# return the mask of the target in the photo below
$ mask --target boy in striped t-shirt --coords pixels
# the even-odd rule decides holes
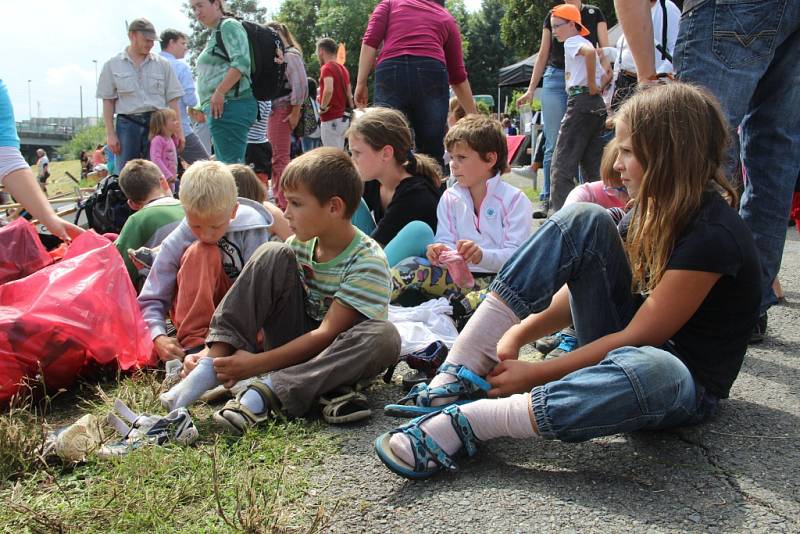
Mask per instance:
[[[267,243],[256,251],[214,313],[205,352],[184,359],[184,368],[190,371],[172,409],[191,403],[206,390],[221,383],[230,388],[240,380],[257,377],[245,391],[214,414],[214,421],[239,434],[246,428],[277,415],[304,416],[322,395],[373,377],[398,361],[401,340],[395,327],[386,320],[391,289],[389,266],[380,245],[349,223],[361,197],[363,185],[348,155],[336,148],[319,148],[292,161],[282,176],[282,186],[288,202],[285,214],[294,235],[285,243]],[[329,422],[349,421],[369,411],[362,396],[355,402],[324,414]],[[258,352],[257,335],[263,329],[266,351]]]

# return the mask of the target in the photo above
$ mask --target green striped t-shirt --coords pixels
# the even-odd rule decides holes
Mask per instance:
[[[309,316],[318,321],[323,320],[334,299],[356,310],[369,319],[387,320],[392,285],[387,259],[379,244],[356,228],[356,235],[349,245],[335,258],[326,262],[318,262],[313,259],[317,241],[316,237],[306,242],[298,241],[293,236],[286,240],[295,253],[300,276],[307,292],[306,310]]]

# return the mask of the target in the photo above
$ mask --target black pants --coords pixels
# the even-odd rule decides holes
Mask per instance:
[[[245,161],[247,165],[251,165],[255,173],[266,173],[271,179],[272,175],[272,149],[271,145],[268,141],[264,143],[248,143],[246,148]]]

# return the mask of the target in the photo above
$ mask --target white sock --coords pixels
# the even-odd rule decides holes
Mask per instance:
[[[262,396],[258,391],[252,388],[248,388],[240,399],[240,403],[254,414],[258,415],[266,409]],[[269,376],[265,379],[261,380],[266,386],[272,390],[272,382]]]
[[[483,441],[505,436],[521,439],[537,436],[531,421],[530,394],[526,393],[500,399],[484,399],[470,403],[461,407],[461,412],[467,419],[477,439]],[[462,447],[462,443],[452,425],[450,415],[440,414],[423,423],[420,428],[434,440],[445,453],[452,455]],[[409,465],[414,465],[414,459],[409,438],[401,433],[395,433],[390,440],[390,447],[397,456]]]
[[[455,365],[463,365],[480,376],[486,376],[495,366],[498,362],[496,351],[498,342],[504,333],[512,326],[520,322],[515,313],[501,300],[490,293],[480,305],[456,340],[445,362]],[[435,387],[447,384],[456,380],[454,376],[446,373],[439,373],[431,380],[430,387]],[[447,397],[433,400],[430,404],[437,406],[453,402],[457,397]]]
[[[188,406],[195,402],[207,391],[221,384],[216,375],[214,370],[212,358],[203,358],[198,361],[197,366],[180,382],[168,392],[160,396],[163,406],[171,411],[175,409]]]

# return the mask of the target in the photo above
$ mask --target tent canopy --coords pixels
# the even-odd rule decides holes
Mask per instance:
[[[499,70],[499,87],[527,86],[530,82],[536,60],[539,52],[523,60],[508,66],[504,67]],[[614,46],[622,35],[622,29],[621,25],[617,24],[608,31],[610,45]]]

